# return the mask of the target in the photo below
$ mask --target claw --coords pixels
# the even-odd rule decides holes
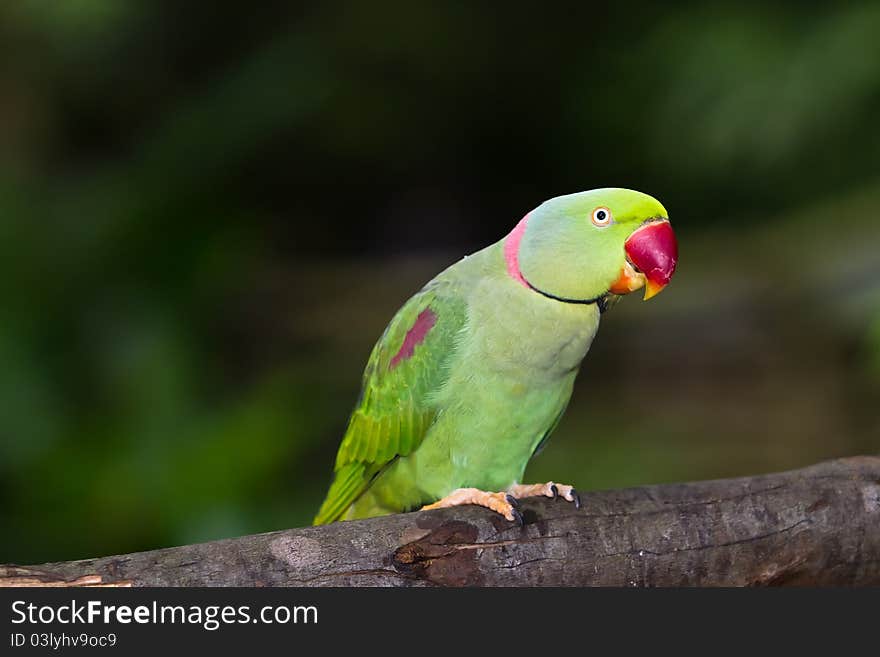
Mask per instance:
[[[512,507],[511,512],[514,518],[514,522],[521,528],[525,527],[524,526],[524,520],[522,515],[517,507]]]
[[[488,492],[473,488],[460,488],[454,490],[448,495],[434,503],[423,506],[422,510],[428,510],[453,507],[461,505],[474,504],[493,510],[512,522],[516,522],[520,527],[524,527],[524,520],[519,508],[519,501],[513,494],[502,492]]]
[[[550,481],[544,484],[531,484],[529,485],[517,484],[512,485],[508,490],[507,501],[512,496],[518,499],[535,496],[543,496],[555,499],[560,497],[570,502],[574,503],[576,509],[580,509],[581,505],[580,497],[576,490],[571,486]]]

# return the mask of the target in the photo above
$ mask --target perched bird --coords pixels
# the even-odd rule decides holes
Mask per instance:
[[[435,277],[397,312],[371,353],[363,378],[362,391],[338,451],[334,481],[313,523],[368,517],[414,509],[476,504],[493,509],[509,520],[522,522],[516,500],[528,496],[558,496],[580,505],[577,493],[572,486],[552,483],[528,485],[519,484],[529,459],[543,446],[567,407],[578,371],[598,328],[601,313],[619,296],[645,287],[644,299],[650,299],[667,285],[677,263],[677,244],[664,207],[650,195],[611,187],[551,198],[527,214],[504,239],[457,262]]]

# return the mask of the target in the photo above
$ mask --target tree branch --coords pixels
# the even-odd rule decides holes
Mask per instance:
[[[484,509],[469,507],[405,514],[284,531],[126,555],[25,567],[0,565],[0,585],[201,586],[490,586],[595,585],[634,586],[719,585],[880,585],[880,457],[855,457],[821,463],[801,470],[736,479],[582,493],[582,509],[560,500],[538,499],[523,501],[523,529]]]

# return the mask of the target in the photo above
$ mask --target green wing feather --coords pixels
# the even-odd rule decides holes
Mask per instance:
[[[364,375],[360,400],[353,412],[337,455],[334,480],[314,521],[316,525],[329,523],[340,519],[348,509],[369,487],[373,479],[388,465],[400,456],[405,456],[417,449],[434,420],[437,410],[431,403],[431,395],[443,385],[448,377],[447,364],[454,352],[466,315],[464,302],[456,297],[450,285],[434,282],[410,299],[397,313],[372,351]],[[409,358],[395,358],[419,317],[427,308],[434,314],[435,322]]]

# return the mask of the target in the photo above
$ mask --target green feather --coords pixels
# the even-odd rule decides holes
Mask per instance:
[[[464,324],[466,315],[464,303],[455,297],[455,288],[447,283],[435,282],[411,298],[395,316],[371,353],[363,379],[361,399],[354,411],[337,455],[334,480],[326,498],[314,520],[314,524],[325,524],[340,519],[367,489],[375,476],[398,457],[408,455],[417,449],[434,419],[437,409],[431,402],[431,394],[440,389],[448,376],[444,363],[454,355],[456,337]],[[401,359],[392,367],[392,361],[421,313],[428,308],[436,315],[436,323],[428,332],[423,342],[415,347],[412,357]]]

